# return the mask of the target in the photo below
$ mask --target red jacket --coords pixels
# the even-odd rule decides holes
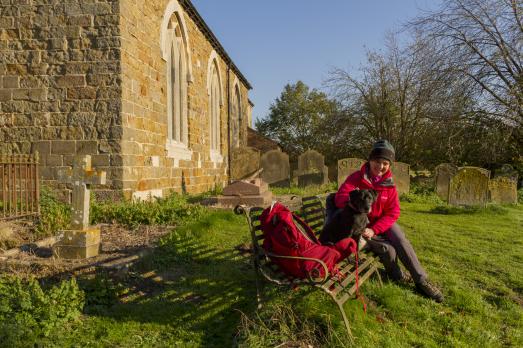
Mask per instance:
[[[378,192],[377,200],[372,206],[372,211],[368,214],[369,222],[368,227],[374,230],[375,234],[380,234],[386,231],[396,222],[400,215],[400,207],[398,194],[392,179],[392,173],[390,170],[385,173],[379,181],[373,184],[368,175],[368,165],[366,162],[360,170],[348,176],[344,183],[340,187],[335,197],[335,203],[338,208],[342,208],[347,204],[349,197],[349,192],[355,189],[372,189]]]

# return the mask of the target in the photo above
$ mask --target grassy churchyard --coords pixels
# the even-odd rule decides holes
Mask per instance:
[[[134,220],[151,221],[147,214],[153,210],[156,225],[179,217],[180,224],[160,240],[153,253],[143,259],[124,276],[114,277],[99,273],[94,277],[78,276],[75,281],[63,280],[59,289],[59,282],[43,281],[42,290],[37,283],[19,282],[4,273],[0,285],[0,338],[10,346],[27,346],[37,342],[40,346],[81,347],[113,346],[126,347],[147,346],[214,347],[236,346],[247,347],[265,347],[350,346],[339,312],[323,292],[303,287],[292,291],[268,285],[264,288],[265,307],[256,311],[254,275],[245,245],[250,239],[245,219],[230,212],[192,206],[188,201],[197,201],[200,197],[173,196],[170,205],[179,207],[168,211],[160,205],[144,207],[95,205],[93,218],[103,221],[105,213],[115,222],[130,224]],[[447,300],[441,305],[415,294],[412,287],[386,283],[381,289],[375,279],[361,287],[369,308],[365,314],[360,301],[347,301],[346,309],[358,347],[398,347],[409,346],[432,347],[523,346],[523,234],[523,206],[490,205],[486,208],[448,208],[433,196],[409,194],[402,203],[402,214],[399,221],[418,253],[432,280],[442,287]],[[181,210],[193,213],[183,216]]]

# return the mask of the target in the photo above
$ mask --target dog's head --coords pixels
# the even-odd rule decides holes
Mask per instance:
[[[370,213],[372,204],[376,201],[377,196],[377,192],[373,190],[354,190],[349,193],[349,205],[355,210],[361,213],[366,213],[366,214]]]

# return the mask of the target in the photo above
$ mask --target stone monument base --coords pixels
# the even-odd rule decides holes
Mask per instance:
[[[261,206],[263,207],[271,204],[272,200],[272,192],[268,190],[268,185],[262,180],[258,178],[254,179],[242,181],[237,181],[224,188],[223,195],[217,196],[217,202],[220,206],[233,207],[239,204],[244,204],[250,206]]]
[[[80,259],[93,257],[98,255],[100,250],[100,228],[90,228],[83,230],[63,230],[58,232],[57,241],[53,246],[53,253],[55,257],[67,259]]]

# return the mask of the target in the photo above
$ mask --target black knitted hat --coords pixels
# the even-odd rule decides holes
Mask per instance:
[[[386,140],[381,139],[383,140],[379,140],[374,143],[371,151],[369,156],[369,160],[376,159],[380,158],[385,159],[391,162],[394,162],[395,158],[395,151],[393,146]]]

